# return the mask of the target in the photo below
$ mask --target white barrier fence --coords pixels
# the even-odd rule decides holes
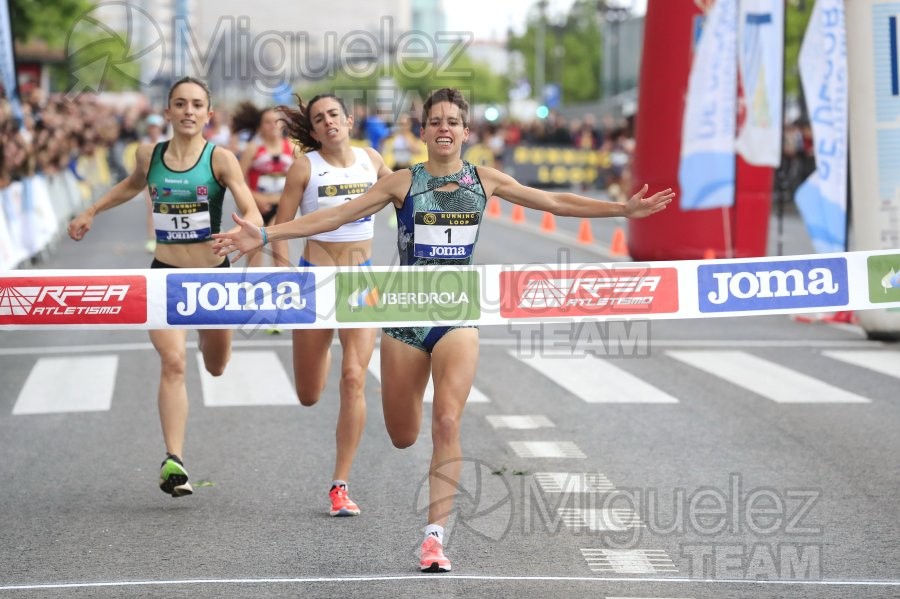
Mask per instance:
[[[99,147],[92,156],[81,156],[77,162],[77,170],[85,177],[81,181],[69,168],[54,174],[38,174],[12,183],[7,187],[0,190],[0,271],[18,268],[43,252],[48,251],[65,231],[68,221],[83,209],[110,185],[110,176],[107,164],[107,150]]]

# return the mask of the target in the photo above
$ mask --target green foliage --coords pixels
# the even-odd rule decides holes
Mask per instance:
[[[544,82],[560,84],[563,103],[598,100],[601,92],[599,77],[602,54],[602,34],[599,26],[596,2],[588,0],[577,0],[561,24],[544,23]],[[535,84],[535,70],[537,62],[537,37],[542,24],[540,15],[534,12],[529,19],[526,31],[520,36],[511,36],[508,41],[508,49],[522,53],[525,63],[525,75],[533,88]]]
[[[801,45],[814,5],[813,1],[798,2],[794,0],[788,2],[785,17],[785,94],[790,97],[797,97],[800,93],[800,85],[798,59]]]
[[[89,35],[75,31],[69,41],[69,47],[76,50],[69,58],[69,72],[72,85],[78,87],[83,84],[93,91],[117,91],[134,90],[139,88],[140,62],[129,55],[130,49],[125,42],[124,37],[103,35]]]
[[[324,92],[333,92],[346,100],[365,99],[372,101],[381,80],[390,78],[398,91],[398,96],[393,98],[405,109],[411,104],[420,104],[432,91],[445,87],[453,87],[462,90],[470,103],[506,103],[509,83],[505,77],[495,74],[488,65],[474,61],[465,52],[452,52],[447,56],[436,60],[432,58],[410,59],[377,68],[345,67],[338,70],[334,76],[302,85],[300,95],[305,99]]]
[[[509,83],[505,77],[495,74],[488,65],[474,61],[465,53],[451,54],[452,60],[441,59],[437,62],[429,59],[407,60],[393,68],[395,82],[401,90],[414,92],[424,99],[434,90],[449,87],[457,88],[463,91],[471,104],[506,103]]]
[[[34,39],[40,39],[45,41],[52,47],[62,47],[68,35],[79,16],[91,8],[94,3],[89,0],[10,0],[10,13],[13,37],[18,41],[24,42]]]

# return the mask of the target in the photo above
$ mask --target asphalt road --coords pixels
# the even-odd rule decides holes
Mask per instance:
[[[415,555],[425,522],[425,476],[430,454],[429,426],[411,449],[394,449],[384,431],[376,375],[366,385],[369,417],[351,481],[352,495],[363,510],[358,518],[331,519],[326,513],[337,405],[337,369],[333,370],[322,402],[312,409],[295,405],[284,387],[291,362],[289,335],[237,334],[226,388],[265,389],[271,404],[215,405],[191,351],[187,382],[192,405],[185,459],[197,491],[190,497],[172,500],[156,487],[163,450],[155,402],[158,362],[144,331],[8,331],[0,334],[0,597],[247,597],[320,596],[401,597],[444,596],[549,597],[900,597],[900,506],[896,499],[900,470],[900,400],[897,393],[898,346],[868,341],[856,326],[801,323],[781,316],[563,327],[483,327],[480,367],[463,422],[464,474],[446,548],[454,569],[447,575],[420,575]],[[602,262],[616,222],[596,223],[592,248],[575,243],[578,222],[558,220],[556,235],[541,234],[539,215],[529,214],[525,226],[508,223],[508,206],[503,217],[485,222],[477,251],[481,263]],[[98,217],[95,230],[80,245],[64,239],[37,268],[141,268],[150,264],[143,247],[142,205],[136,201]],[[28,410],[28,391],[60,381],[57,411]],[[387,213],[378,216],[375,264],[391,263],[393,235]],[[799,221],[787,215],[785,254],[810,251]],[[106,391],[109,402],[91,403]]]

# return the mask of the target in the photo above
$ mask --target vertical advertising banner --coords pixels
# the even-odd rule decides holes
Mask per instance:
[[[850,155],[852,207],[851,249],[872,250],[900,248],[900,129],[897,125],[900,120],[900,1],[855,0],[845,3],[850,101],[854,108],[849,114],[851,151]],[[900,338],[900,312],[887,310],[865,310],[856,315],[870,338]],[[889,274],[877,270],[878,284]]]
[[[736,141],[736,149],[746,162],[752,165],[778,167],[781,161],[782,149],[784,35],[784,0],[740,0],[738,24],[739,72],[745,100],[745,117]]]
[[[11,28],[8,0],[0,0],[0,82],[5,90],[6,95],[13,109],[14,114],[21,119],[21,109],[18,102],[14,53],[14,43]]]
[[[680,206],[684,210],[726,207],[733,205],[735,190],[735,143],[737,96],[737,0],[717,0],[704,22],[691,67],[682,131],[682,144],[678,178],[681,191]]]
[[[797,190],[795,201],[802,215],[814,247],[820,253],[841,252],[846,249],[848,128],[848,87],[846,32],[843,0],[817,0],[804,37],[799,57],[800,74],[812,129],[816,170]]]

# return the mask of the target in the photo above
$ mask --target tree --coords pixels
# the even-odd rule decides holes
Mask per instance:
[[[462,90],[471,104],[506,103],[509,85],[505,77],[495,74],[488,65],[473,60],[464,53],[450,53],[440,58],[409,59],[375,68],[362,65],[341,67],[330,77],[302,85],[301,95],[305,100],[319,93],[332,92],[348,100],[367,100],[370,109],[375,109],[374,100],[385,80],[392,81],[392,89],[380,92],[395,95],[391,99],[395,110],[406,110],[415,105],[421,106],[421,102],[433,91],[445,87],[452,87]]]
[[[787,4],[785,16],[785,74],[785,94],[789,97],[798,97],[801,92],[798,61],[800,49],[813,8],[815,2],[800,0],[790,0]]]
[[[488,65],[474,61],[464,52],[457,56],[449,55],[454,60],[447,62],[442,59],[436,61],[428,59],[407,60],[392,67],[395,82],[401,90],[415,92],[423,99],[436,89],[450,87],[462,90],[471,104],[506,103],[508,96],[509,83],[506,77],[495,74]]]
[[[520,36],[511,36],[508,41],[508,51],[518,51],[524,56],[526,75],[533,89],[536,83],[534,74],[537,63],[537,41],[540,30],[544,30],[544,83],[555,83],[559,85],[563,102],[583,102],[599,99],[601,90],[599,76],[602,57],[602,35],[599,27],[596,2],[589,0],[576,0],[562,24],[551,24],[543,14],[534,14],[529,18],[526,31]]]
[[[81,15],[92,7],[94,3],[89,0],[9,0],[12,33],[15,40],[25,42],[35,38],[44,40],[52,47],[62,47],[73,25]]]

